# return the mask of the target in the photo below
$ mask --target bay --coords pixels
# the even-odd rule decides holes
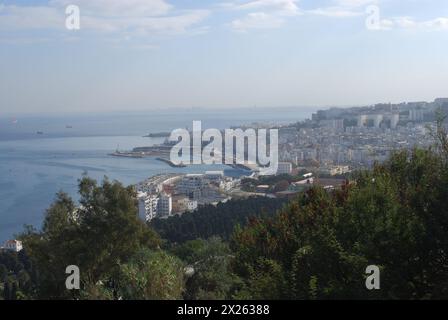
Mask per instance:
[[[254,122],[289,123],[309,117],[311,112],[292,108],[281,110],[263,110],[256,112],[252,110],[217,110],[213,111],[203,110],[170,112],[160,111],[145,113],[86,115],[75,115],[48,116],[36,115],[30,116],[0,117],[0,243],[11,238],[23,229],[24,223],[40,228],[46,209],[54,199],[57,191],[63,190],[77,200],[77,181],[85,172],[94,179],[101,180],[105,176],[113,180],[117,180],[126,185],[134,184],[156,174],[172,172],[199,173],[209,170],[224,170],[232,176],[239,172],[228,172],[229,168],[224,166],[189,166],[185,168],[173,168],[153,158],[140,159],[112,157],[107,155],[117,149],[128,150],[140,146],[148,146],[163,142],[161,138],[143,138],[144,134],[169,131],[178,128],[191,128],[193,120],[201,120],[204,128],[215,128],[222,129],[237,125],[248,124]],[[43,134],[36,134],[40,130]]]

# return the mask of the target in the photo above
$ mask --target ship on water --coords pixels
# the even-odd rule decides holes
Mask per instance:
[[[126,152],[116,151],[107,155],[117,157],[134,158],[144,158],[144,155],[138,153],[130,152]]]
[[[171,133],[169,132],[160,132],[156,133],[150,133],[147,135],[143,136],[143,137],[147,138],[145,137],[154,138],[165,138],[170,137]]]

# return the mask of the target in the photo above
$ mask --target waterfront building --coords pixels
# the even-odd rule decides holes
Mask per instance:
[[[320,168],[319,172],[324,175],[334,176],[337,175],[341,175],[347,173],[348,173],[351,171],[349,167],[350,166],[343,165],[339,165],[341,166],[328,166]]]
[[[209,181],[218,182],[223,179],[224,179],[224,171],[206,171],[205,174],[205,176]]]
[[[158,201],[157,216],[162,218],[171,216],[172,212],[172,198],[170,195],[162,193],[160,196]]]
[[[277,175],[287,174],[291,174],[292,170],[292,163],[288,162],[279,162],[278,165]]]
[[[204,180],[204,174],[188,174],[182,178],[181,182],[177,185],[177,192],[181,194],[186,195],[191,199],[199,199],[203,194],[206,188],[206,184]]]
[[[24,249],[23,248],[22,242],[17,240],[9,240],[5,242],[4,247],[1,248],[4,250],[6,250],[15,252],[19,252]]]
[[[140,193],[138,197],[138,206],[139,216],[142,221],[146,222],[150,221],[156,217],[157,213],[159,198],[157,195],[152,194]]]

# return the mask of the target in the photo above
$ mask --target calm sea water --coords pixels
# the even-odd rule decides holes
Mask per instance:
[[[194,166],[186,168],[172,168],[154,159],[149,158],[139,159],[109,157],[108,153],[113,152],[118,147],[122,150],[129,150],[138,146],[148,146],[160,142],[164,139],[142,138],[146,134],[152,132],[170,131],[177,128],[192,127],[192,120],[202,120],[204,128],[216,128],[223,129],[234,125],[249,124],[253,122],[267,122],[288,123],[308,118],[312,112],[289,108],[273,110],[265,109],[215,111],[193,110],[188,111],[121,114],[78,116],[21,116],[0,118],[0,241],[3,242],[22,230],[24,223],[40,227],[46,209],[52,202],[57,191],[62,190],[70,194],[73,198],[77,200],[77,182],[84,172],[96,179],[101,179],[105,176],[118,180],[127,185],[136,183],[158,173],[179,172],[191,172],[198,173],[217,168],[229,169],[223,166]],[[42,131],[44,135],[36,135],[37,131]]]

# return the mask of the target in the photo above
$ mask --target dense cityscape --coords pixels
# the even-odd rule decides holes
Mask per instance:
[[[285,126],[278,127],[274,125],[251,124],[251,128],[279,128],[279,155],[278,176],[291,176],[287,179],[273,179],[270,185],[259,181],[257,171],[251,171],[239,178],[226,177],[223,171],[209,171],[202,174],[193,174],[179,175],[174,174],[162,175],[150,178],[137,185],[139,204],[139,215],[143,221],[150,221],[155,218],[167,218],[173,215],[178,215],[196,210],[200,205],[217,204],[234,198],[238,199],[253,196],[264,196],[286,198],[291,198],[314,185],[319,185],[327,189],[333,189],[342,185],[352,170],[369,169],[377,162],[381,163],[390,157],[392,152],[403,149],[425,148],[434,143],[430,133],[434,130],[437,112],[448,113],[448,98],[438,98],[433,102],[415,102],[396,104],[378,104],[366,107],[346,108],[333,108],[316,112],[311,119]],[[156,150],[158,154],[169,154],[170,144],[167,140],[164,145],[150,148],[138,147],[134,149],[134,155]]]

